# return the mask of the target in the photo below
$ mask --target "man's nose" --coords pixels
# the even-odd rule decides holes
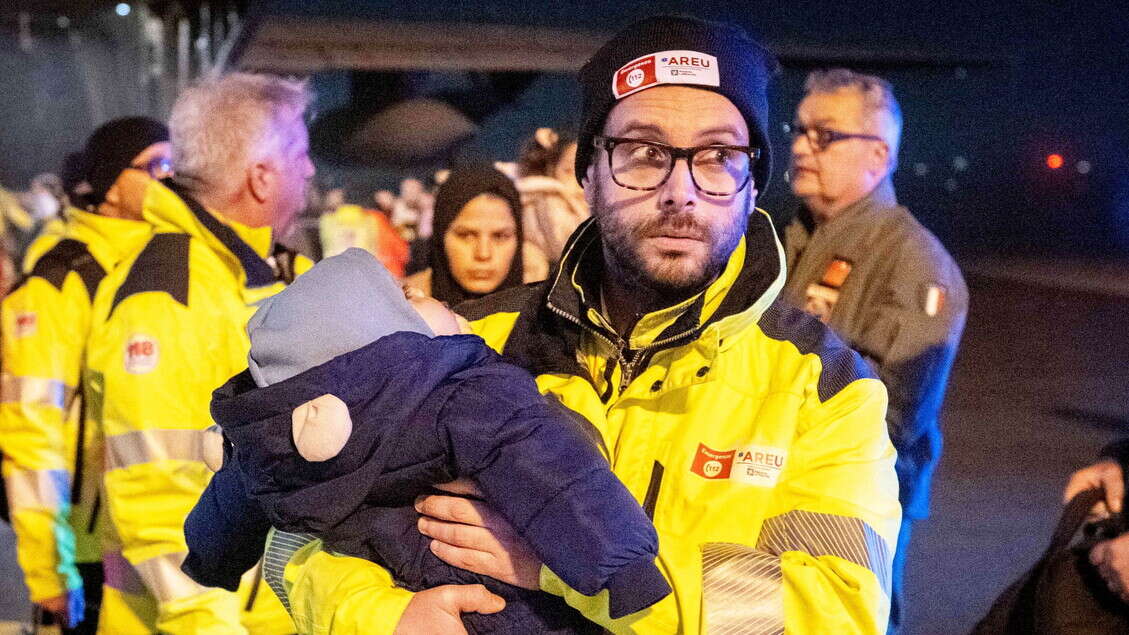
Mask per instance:
[[[793,156],[807,156],[812,154],[813,150],[810,140],[806,134],[797,134],[792,137],[791,145],[791,149]]]
[[[690,168],[689,159],[679,159],[674,162],[671,173],[666,181],[660,188],[660,204],[662,209],[666,211],[694,210],[698,197],[698,191],[694,183]]]

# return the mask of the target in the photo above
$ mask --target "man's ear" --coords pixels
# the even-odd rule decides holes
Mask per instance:
[[[274,189],[276,175],[273,165],[263,161],[257,161],[248,170],[247,175],[249,191],[254,200],[258,203],[264,203],[269,199]]]
[[[886,142],[881,143],[872,143],[873,149],[871,154],[872,164],[872,170],[879,174],[887,173],[891,170],[892,164],[890,153],[890,146]]]

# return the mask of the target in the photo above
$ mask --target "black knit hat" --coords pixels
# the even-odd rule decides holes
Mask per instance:
[[[146,117],[129,117],[113,120],[104,124],[94,131],[88,139],[84,150],[85,180],[92,190],[86,194],[86,199],[90,204],[97,205],[102,202],[107,192],[123,170],[129,166],[135,157],[148,147],[156,143],[169,141],[169,130],[162,122]]]
[[[767,85],[779,68],[775,57],[738,27],[689,17],[668,15],[647,18],[624,28],[594,54],[581,69],[578,77],[583,92],[582,127],[579,135],[575,169],[577,180],[582,183],[594,153],[593,136],[601,134],[606,117],[618,100],[647,88],[666,84],[687,85],[719,93],[729,99],[744,116],[750,133],[750,144],[762,148],[761,157],[752,170],[756,186],[761,193],[765,190],[771,170],[771,153],[767,131],[768,114]]]

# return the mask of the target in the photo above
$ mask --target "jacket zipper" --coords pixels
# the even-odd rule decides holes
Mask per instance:
[[[254,606],[261,581],[262,581],[263,569],[263,559],[261,559],[256,566],[256,570],[252,587],[251,587],[247,603],[244,609],[245,612],[251,612]]]
[[[101,504],[101,487],[95,493],[95,497],[91,509],[91,514],[88,521],[87,532],[89,534],[94,534],[96,529],[97,522]]]
[[[573,323],[594,335],[616,351],[616,357],[621,367],[621,378],[619,388],[619,394],[623,393],[634,377],[636,366],[643,358],[645,354],[696,334],[699,329],[695,329],[658,341],[654,342],[634,353],[630,361],[626,359],[624,352],[627,348],[627,342],[621,338],[618,346],[610,339],[598,331],[586,325],[580,320],[559,309],[550,302],[546,305],[555,314]]]
[[[626,386],[626,382],[622,378],[628,374],[628,363],[622,352],[626,349],[626,343],[621,338],[619,346],[597,330],[586,325],[580,320],[557,308],[551,302],[547,302],[547,306],[554,314],[575,324],[584,330],[587,331],[602,341],[610,348],[616,351],[616,357],[622,369],[620,391],[621,393]]]

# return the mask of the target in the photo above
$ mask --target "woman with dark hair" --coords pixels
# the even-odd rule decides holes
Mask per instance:
[[[436,194],[432,236],[429,255],[429,268],[407,277],[405,284],[450,305],[522,284],[524,267],[522,242],[521,204],[517,190],[509,178],[488,164],[474,164],[453,169]]]

